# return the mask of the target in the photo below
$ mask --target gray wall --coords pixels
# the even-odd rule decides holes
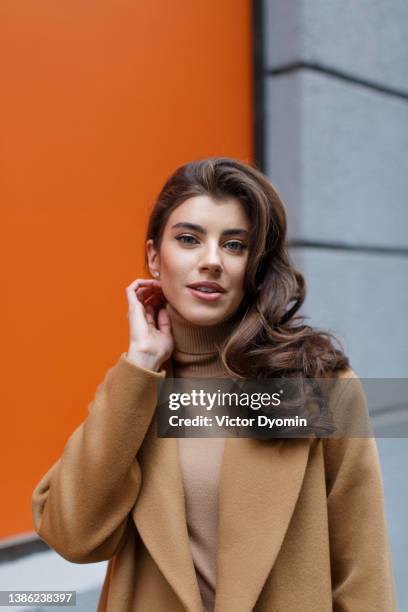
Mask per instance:
[[[333,331],[342,341],[353,368],[360,377],[408,377],[408,152],[408,2],[401,0],[382,2],[370,0],[260,0],[261,16],[257,21],[258,51],[258,119],[258,153],[265,172],[277,188],[287,206],[290,249],[293,260],[305,275],[308,293],[302,312],[313,326]],[[386,505],[400,610],[408,610],[407,530],[405,518],[408,505],[408,486],[403,474],[408,458],[408,440],[402,439],[378,439],[386,497]]]
[[[326,0],[300,1],[264,0],[264,27],[265,171],[278,188],[287,206],[290,241],[298,247],[291,250],[293,257],[307,277],[309,294],[303,311],[311,317],[311,322],[339,333],[357,373],[363,377],[407,377],[408,370],[408,237],[408,3],[402,0],[389,2]]]

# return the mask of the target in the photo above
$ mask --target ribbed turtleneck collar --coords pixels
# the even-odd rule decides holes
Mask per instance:
[[[172,357],[174,373],[174,377],[216,377],[225,375],[220,358],[219,348],[234,330],[238,322],[237,316],[233,316],[226,320],[211,326],[197,326],[186,319],[167,302],[166,309],[170,317],[175,346]]]
[[[201,326],[193,324],[187,320],[167,302],[166,309],[169,314],[171,321],[173,335],[175,342],[175,347],[177,351],[185,352],[191,354],[213,354],[218,352],[218,348],[232,332],[237,323],[234,317],[210,326]]]

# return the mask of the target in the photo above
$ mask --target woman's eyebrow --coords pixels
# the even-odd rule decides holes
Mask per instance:
[[[188,222],[178,222],[171,227],[171,229],[180,228],[189,229],[203,234],[207,234],[206,229],[200,225]],[[249,237],[249,231],[242,228],[229,228],[222,231],[222,235],[232,235],[241,234]]]

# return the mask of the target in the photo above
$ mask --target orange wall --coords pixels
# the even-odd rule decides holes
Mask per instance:
[[[151,3],[144,0],[6,0],[0,7],[0,45],[2,94],[0,98],[1,143],[0,148],[1,245],[4,276],[1,305],[4,334],[1,353],[2,409],[1,477],[2,489],[0,537],[31,531],[31,495],[34,485],[59,456],[70,433],[83,420],[96,387],[106,371],[127,348],[128,323],[125,287],[143,273],[143,238],[148,209],[167,175],[182,162],[211,155],[226,155],[252,160],[252,103],[251,0],[159,0]]]

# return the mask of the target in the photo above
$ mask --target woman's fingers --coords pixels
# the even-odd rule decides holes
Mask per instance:
[[[136,290],[140,287],[146,287],[150,286],[151,287],[156,286],[160,287],[161,286],[161,282],[157,280],[153,279],[137,279],[131,283],[126,289],[135,291]]]
[[[154,310],[152,306],[151,305],[147,305],[145,308],[145,312],[146,318],[148,324],[151,325],[155,326],[155,319]]]
[[[169,315],[165,308],[161,308],[158,313],[158,327],[160,331],[168,335],[171,335],[171,323]]]
[[[137,297],[144,305],[151,304],[155,309],[159,305],[163,303],[165,299],[164,295],[160,287],[140,287],[137,291]]]
[[[148,322],[159,328],[158,321],[158,316],[161,309],[165,308],[165,303],[164,296],[160,295],[151,295],[145,302],[145,313],[151,313],[151,317],[149,317]]]
[[[170,319],[166,307],[166,300],[162,290],[160,281],[144,279],[136,279],[126,288],[126,292],[129,304],[128,314],[129,326],[129,345],[132,351],[132,355],[138,357],[138,351],[155,355],[160,359],[168,358],[174,348],[174,341],[170,329]]]
[[[150,287],[139,287],[136,291],[136,295],[139,300],[140,301],[144,302],[151,297],[151,296],[156,294],[158,290],[156,289],[158,288]]]
[[[165,307],[165,298],[161,286],[161,282],[153,279],[136,279],[125,289],[128,297],[129,307],[131,307],[142,316],[148,324],[156,327],[157,314],[160,308]]]
[[[136,294],[142,296],[144,296],[155,293],[161,293],[162,291],[161,285],[155,285],[152,284],[148,285],[143,285],[139,286],[136,290]]]
[[[126,289],[126,291],[129,303],[134,305],[138,302],[140,303],[142,298],[150,292],[155,291],[161,289],[161,285],[159,281],[147,279],[137,279],[130,284]]]

